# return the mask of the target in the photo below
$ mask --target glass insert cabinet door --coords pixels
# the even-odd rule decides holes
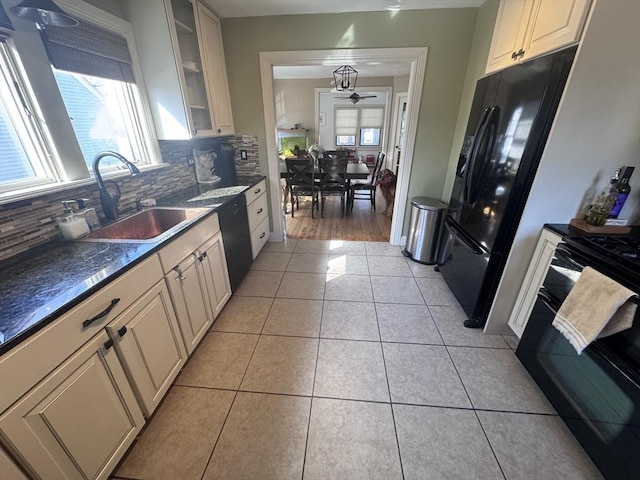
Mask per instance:
[[[213,130],[211,108],[208,99],[205,81],[205,70],[202,62],[202,58],[198,43],[196,13],[195,5],[190,0],[171,0],[171,4],[177,40],[177,47],[176,56],[180,67],[187,113],[191,121],[192,136],[211,134]]]

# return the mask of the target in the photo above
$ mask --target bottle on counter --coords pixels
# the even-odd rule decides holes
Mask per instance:
[[[596,198],[593,204],[590,206],[585,215],[585,219],[588,224],[595,226],[600,226],[604,225],[616,201],[618,191],[617,190],[616,185],[618,181],[620,169],[617,169],[615,173],[611,178],[609,186],[600,193]]]
[[[621,168],[622,172],[620,178],[616,184],[616,201],[609,214],[609,218],[617,219],[630,193],[631,188],[629,184],[629,180],[636,167],[631,166]]]
[[[63,207],[63,214],[55,219],[65,239],[71,240],[79,238],[90,233],[90,229],[84,216],[81,212],[74,212],[73,206],[76,201],[62,201]]]
[[[96,210],[92,207],[87,206],[89,200],[83,198],[76,200],[78,207],[83,215],[91,231],[92,232],[100,228],[101,226]]]

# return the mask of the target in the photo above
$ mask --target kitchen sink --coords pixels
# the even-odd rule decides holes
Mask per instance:
[[[126,242],[152,242],[157,240],[160,236],[177,230],[185,224],[211,211],[207,208],[151,208],[105,226],[80,239],[84,241],[107,242],[119,241]]]

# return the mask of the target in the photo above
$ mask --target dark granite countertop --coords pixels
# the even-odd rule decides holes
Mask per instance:
[[[238,182],[239,186],[222,189],[208,189],[210,197],[194,202],[188,200],[205,192],[201,187],[196,186],[157,201],[157,207],[174,207],[210,208],[210,213],[195,219],[170,235],[161,237],[157,241],[148,243],[112,242],[57,241],[36,248],[24,254],[6,261],[0,265],[0,355],[7,351],[158,250],[165,244],[171,241],[247,189],[266,177],[239,177]]]

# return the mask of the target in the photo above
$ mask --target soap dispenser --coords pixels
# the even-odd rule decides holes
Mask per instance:
[[[63,214],[59,217],[56,218],[57,224],[61,231],[65,239],[72,240],[81,237],[90,233],[90,229],[84,216],[82,213],[73,211],[73,206],[76,201],[62,201],[63,207]]]
[[[92,232],[100,228],[101,227],[96,210],[92,207],[87,206],[89,200],[85,198],[81,198],[76,200],[81,213],[83,214],[87,224]]]

